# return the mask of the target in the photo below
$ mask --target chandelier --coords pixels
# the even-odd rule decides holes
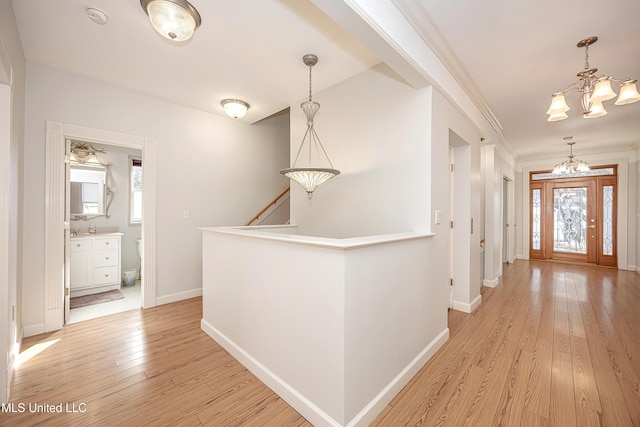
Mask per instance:
[[[299,148],[292,168],[284,169],[280,171],[280,173],[301,185],[307,193],[309,199],[311,199],[314,191],[319,185],[340,174],[340,171],[334,168],[314,128],[314,117],[320,107],[320,104],[312,100],[312,67],[318,62],[318,56],[311,54],[303,55],[303,63],[309,67],[309,99],[301,103],[300,107],[303,111],[307,119],[307,128]],[[322,153],[329,166],[328,168],[322,167],[296,167],[299,158],[305,144],[308,145],[308,164],[312,165],[312,154],[315,152],[320,159]]]
[[[584,118],[594,118],[603,116],[607,114],[602,102],[618,97],[614,105],[624,105],[640,101],[640,95],[637,90],[636,85],[637,80],[633,79],[620,80],[607,76],[596,76],[598,69],[590,67],[588,50],[590,45],[597,41],[598,37],[594,36],[582,40],[577,43],[577,47],[585,47],[585,65],[583,70],[577,73],[579,81],[572,83],[564,89],[553,93],[550,107],[546,112],[549,116],[547,120],[552,121],[564,120],[568,117],[566,113],[570,108],[567,104],[564,96],[576,89],[580,94]],[[611,80],[621,84],[619,95],[614,92],[611,87]]]
[[[575,143],[575,141],[571,141],[566,144],[570,146],[570,154],[567,159],[554,167],[552,174],[556,175],[567,174],[567,175],[584,172],[588,172],[590,169],[587,163],[581,160],[576,159],[572,151],[572,147]]]

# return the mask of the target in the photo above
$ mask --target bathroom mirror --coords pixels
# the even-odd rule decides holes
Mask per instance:
[[[86,220],[101,217],[109,217],[109,208],[111,204],[113,196],[110,171],[108,166],[99,164],[86,165],[70,164],[70,192],[69,196],[70,206],[70,220]]]

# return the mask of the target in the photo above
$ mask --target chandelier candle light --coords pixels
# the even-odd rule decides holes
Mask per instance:
[[[589,46],[597,41],[598,37],[594,36],[582,40],[577,43],[577,47],[585,47],[585,69],[577,73],[579,81],[573,83],[566,88],[553,93],[551,104],[546,113],[549,115],[547,121],[556,121],[563,120],[568,117],[566,113],[570,108],[565,101],[565,95],[576,89],[580,94],[584,118],[594,118],[603,116],[607,114],[602,103],[617,96],[611,87],[611,80],[621,84],[619,96],[614,105],[623,105],[640,101],[640,95],[637,90],[636,85],[637,80],[633,79],[620,80],[607,76],[596,76],[598,69],[590,67],[588,50]]]
[[[553,170],[551,174],[558,175],[566,174],[569,175],[584,172],[588,172],[590,169],[587,163],[581,160],[575,159],[575,156],[572,151],[572,147],[576,142],[571,140],[566,144],[570,146],[570,155],[568,156],[568,160],[566,160],[561,163],[556,165]],[[566,137],[562,140],[572,139],[572,137]]]
[[[301,103],[301,108],[305,114],[307,119],[307,128],[298,151],[292,168],[284,169],[280,171],[281,174],[291,179],[301,185],[307,193],[310,200],[314,191],[319,185],[340,174],[340,171],[334,168],[314,128],[314,119],[315,115],[320,108],[320,104],[312,100],[312,67],[317,63],[318,59],[316,55],[308,54],[303,57],[303,63],[309,67],[309,99]],[[300,155],[306,143],[308,146],[309,164],[312,164],[312,147],[320,158],[322,153],[328,162],[329,168],[317,167],[296,167]]]

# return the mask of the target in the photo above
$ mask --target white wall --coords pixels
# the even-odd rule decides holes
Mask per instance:
[[[23,295],[30,295],[24,306],[24,325],[36,325],[44,321],[44,255],[43,251],[44,221],[44,167],[45,119],[155,139],[157,143],[157,302],[162,303],[197,295],[201,292],[201,239],[197,227],[203,226],[244,224],[289,184],[277,171],[288,166],[289,144],[289,124],[287,115],[250,126],[224,117],[184,107],[63,72],[27,63],[27,106],[25,155],[29,160],[25,166],[25,225],[24,254],[29,257],[29,268],[25,268]],[[183,219],[183,210],[190,210],[190,219]],[[247,174],[242,166],[252,167]]]
[[[113,201],[109,209],[109,218],[103,217],[92,219],[71,221],[71,228],[87,229],[92,222],[99,229],[103,227],[116,227],[118,231],[123,233],[121,247],[121,262],[122,270],[137,268],[141,265],[137,252],[136,240],[141,237],[141,225],[129,225],[129,156],[136,156],[141,158],[142,154],[139,150],[109,145],[93,144],[94,148],[103,148],[107,153],[98,153],[98,157],[101,162],[109,165],[113,188]]]
[[[341,170],[341,175],[320,186],[310,201],[297,183],[291,183],[291,223],[298,225],[299,234],[340,238],[410,231],[430,231],[429,203],[431,190],[430,155],[431,121],[431,88],[415,90],[404,83],[385,65],[380,65],[314,95],[314,100],[322,104],[315,121],[315,128],[335,168]],[[306,121],[300,108],[291,108],[291,158],[293,162],[305,129]]]
[[[3,132],[7,139],[3,139],[0,144],[8,144],[3,153],[10,155],[1,161],[2,176],[8,180],[3,182],[0,195],[6,216],[0,219],[0,226],[6,230],[7,235],[0,239],[8,253],[3,261],[5,269],[0,275],[0,329],[0,360],[0,402],[6,401],[13,363],[19,350],[22,334],[21,306],[22,300],[22,211],[23,207],[22,190],[23,183],[22,174],[25,110],[25,61],[10,0],[0,0],[0,84],[6,85],[3,105],[11,111],[0,112],[3,116]],[[15,318],[11,314],[15,308]]]

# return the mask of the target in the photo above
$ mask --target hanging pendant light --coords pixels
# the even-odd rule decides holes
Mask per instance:
[[[589,165],[584,161],[576,159],[572,152],[572,148],[576,141],[573,141],[573,137],[564,137],[563,140],[568,141],[567,144],[570,148],[570,154],[567,159],[562,162],[554,167],[552,174],[557,175],[572,175],[590,171]]]
[[[314,192],[319,185],[340,174],[340,171],[334,168],[314,128],[314,119],[315,115],[320,108],[320,104],[312,100],[312,67],[317,63],[318,59],[316,55],[308,54],[303,57],[303,61],[309,68],[309,99],[301,104],[301,108],[305,114],[307,121],[307,128],[296,156],[293,167],[281,170],[280,173],[301,185],[307,193],[310,200]],[[296,167],[299,158],[305,144],[308,145],[308,156],[309,164],[312,164],[312,155],[315,150],[319,158],[323,154],[327,161],[329,167]]]
[[[565,95],[575,90],[579,91],[584,118],[594,118],[601,117],[607,114],[602,103],[612,99],[617,96],[611,86],[611,80],[620,83],[620,93],[614,105],[624,105],[640,101],[640,95],[637,90],[636,85],[637,80],[633,79],[620,80],[607,76],[597,76],[598,68],[592,68],[589,64],[589,46],[598,41],[598,37],[594,36],[578,41],[577,47],[585,49],[585,62],[584,69],[577,73],[578,81],[571,84],[564,89],[553,93],[550,107],[546,112],[549,116],[547,121],[558,121],[568,118],[566,112],[570,109],[565,100]]]

